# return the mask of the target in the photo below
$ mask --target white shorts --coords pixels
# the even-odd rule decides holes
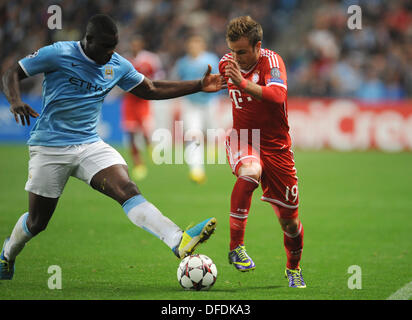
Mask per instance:
[[[122,156],[113,148],[101,140],[90,144],[74,145],[61,147],[29,146],[30,159],[29,162],[29,174],[27,182],[25,186],[25,190],[41,196],[52,198],[57,198],[61,195],[69,177],[73,176],[89,184],[94,175],[100,171],[110,166],[117,164],[127,165]]]

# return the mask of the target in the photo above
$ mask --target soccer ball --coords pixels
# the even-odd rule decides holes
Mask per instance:
[[[177,278],[181,286],[186,290],[207,290],[211,288],[216,281],[217,277],[217,270],[216,266],[213,262],[208,256],[201,254],[195,254],[186,257],[181,261],[177,269]]]

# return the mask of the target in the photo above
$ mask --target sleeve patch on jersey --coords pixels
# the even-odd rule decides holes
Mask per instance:
[[[284,80],[277,78],[271,78],[269,79],[268,79],[266,84],[273,83],[273,82],[278,83],[284,84]]]
[[[26,58],[33,58],[37,56],[39,52],[39,50],[36,51],[26,56]]]
[[[279,79],[281,77],[281,73],[279,69],[279,68],[278,68],[275,67],[271,69],[270,72],[272,78],[275,79]]]

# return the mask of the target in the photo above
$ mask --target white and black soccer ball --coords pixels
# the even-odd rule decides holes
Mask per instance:
[[[181,286],[186,290],[207,290],[211,288],[216,281],[217,277],[217,270],[216,266],[213,262],[208,256],[201,254],[195,254],[186,257],[181,261],[177,269],[177,278]]]

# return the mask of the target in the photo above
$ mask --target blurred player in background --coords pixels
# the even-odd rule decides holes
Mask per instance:
[[[141,155],[141,144],[143,141],[150,155],[151,134],[154,126],[151,108],[151,102],[140,98],[126,92],[121,105],[122,117],[122,125],[123,129],[127,134],[133,163],[132,178],[137,181],[144,179],[147,174],[147,168]],[[132,55],[130,61],[136,70],[145,76],[153,80],[158,80],[164,78],[164,73],[161,66],[161,60],[156,54],[145,50],[145,42],[142,36],[136,35],[131,39],[130,46],[131,53]]]
[[[263,191],[261,200],[269,202],[275,211],[284,234],[284,245],[287,257],[285,274],[289,281],[289,287],[306,288],[299,264],[303,247],[303,228],[298,216],[298,188],[295,164],[289,133],[287,110],[287,78],[285,66],[281,57],[275,52],[261,47],[263,34],[261,26],[247,15],[231,20],[227,28],[226,40],[231,53],[226,54],[220,61],[219,66],[220,73],[224,76],[228,84],[228,91],[232,100],[233,128],[227,139],[227,155],[233,172],[237,177],[231,196],[230,223],[230,244],[229,261],[241,272],[255,269],[255,264],[246,252],[244,241],[245,230],[253,192],[261,184]],[[254,139],[252,129],[259,129],[260,138],[257,144],[252,143]],[[247,131],[247,135],[242,137],[242,129]]]
[[[212,72],[217,72],[218,68],[219,58],[213,53],[206,51],[207,47],[205,39],[199,35],[192,35],[187,42],[186,48],[187,54],[181,58],[176,63],[176,72],[178,77],[182,80],[191,80],[199,78],[204,72],[208,65],[212,65]],[[205,133],[206,128],[212,128],[214,111],[217,106],[215,94],[207,94],[201,92],[188,96],[182,98],[182,115],[183,125],[185,132],[191,130]],[[191,180],[197,183],[203,183],[206,178],[204,163],[204,155],[203,140],[201,144],[196,138],[186,145],[185,153],[190,169],[189,176]]]
[[[108,15],[99,14],[90,18],[87,25],[85,37],[80,41],[61,41],[44,47],[22,59],[7,71],[3,77],[3,89],[17,123],[30,125],[30,117],[38,117],[28,141],[30,155],[28,180],[25,187],[29,194],[28,212],[21,215],[14,227],[10,236],[5,240],[0,256],[0,279],[12,279],[15,267],[15,259],[27,242],[45,229],[55,210],[59,199],[70,176],[73,176],[87,183],[93,188],[117,201],[121,206],[132,223],[156,236],[168,246],[179,259],[193,251],[198,244],[208,239],[215,229],[216,219],[211,217],[184,232],[180,228],[143,197],[135,183],[130,180],[126,163],[120,154],[113,148],[101,140],[96,131],[97,124],[104,99],[114,86],[118,85],[122,89],[146,100],[174,98],[201,91],[214,92],[222,88],[221,75],[210,75],[210,66],[201,80],[187,81],[152,81],[135,70],[131,63],[114,51],[118,41],[118,33],[116,24]],[[19,81],[39,73],[44,73],[42,110],[40,115],[28,105],[21,100]]]

